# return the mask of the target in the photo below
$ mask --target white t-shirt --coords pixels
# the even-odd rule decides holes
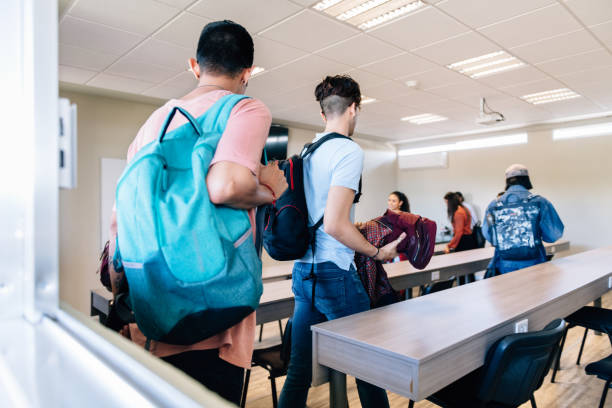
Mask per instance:
[[[313,153],[306,157],[303,164],[304,188],[309,215],[309,225],[313,225],[323,216],[327,201],[328,193],[331,186],[342,186],[357,191],[363,167],[364,154],[360,146],[352,140],[338,138],[326,141]],[[354,251],[324,232],[323,225],[316,232],[314,263],[333,262],[341,269],[348,270],[354,261]],[[313,260],[311,248],[300,261],[312,264]],[[316,141],[329,133],[318,133],[312,142]],[[350,213],[350,220],[354,223],[354,204]]]
[[[470,228],[473,229],[473,228],[479,221],[477,214],[474,209],[473,206],[465,202],[463,202],[462,205],[469,211],[471,218],[471,223]]]

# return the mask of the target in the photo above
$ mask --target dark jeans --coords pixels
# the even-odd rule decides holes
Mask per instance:
[[[312,340],[311,325],[365,311],[370,309],[370,302],[356,271],[352,266],[348,271],[338,268],[333,262],[327,262],[316,264],[315,273],[317,277],[314,306],[312,302],[312,279],[304,279],[309,276],[311,269],[311,264],[296,262],[293,271],[293,292],[295,296],[295,307],[293,316],[292,331],[291,357],[287,376],[280,396],[279,403],[279,408],[305,408],[308,393],[312,379]],[[362,407],[382,408],[390,407],[385,390],[357,379],[357,387]]]
[[[244,379],[244,369],[233,365],[218,357],[218,349],[213,349],[209,350],[202,350],[190,351],[161,358],[190,376],[210,390],[218,394],[222,397],[238,405],[240,404],[241,395]]]

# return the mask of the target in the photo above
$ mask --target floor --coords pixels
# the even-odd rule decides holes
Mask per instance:
[[[586,375],[584,371],[585,365],[609,355],[612,351],[608,337],[594,334],[591,330],[588,334],[580,366],[575,365],[584,329],[580,328],[574,328],[569,331],[561,360],[561,369],[557,374],[556,383],[550,384],[550,372],[543,385],[535,394],[536,402],[539,408],[585,408],[598,407],[604,383],[595,377]],[[254,367],[252,371],[246,406],[250,408],[272,408],[270,382],[264,369]],[[307,406],[311,408],[323,408],[329,406],[329,393],[327,384],[310,389]],[[264,326],[263,342],[272,342],[279,337],[279,328],[277,323],[269,323]],[[360,405],[354,379],[349,376],[347,383],[349,403],[351,407],[359,407]],[[400,395],[388,392],[391,408],[398,407],[406,408],[408,404],[408,399]],[[610,292],[603,297],[603,307],[612,308],[612,293]],[[415,408],[428,408],[437,406],[427,401],[422,401],[415,404]],[[279,394],[285,378],[279,378],[276,383]],[[612,408],[612,392],[609,392],[606,407]],[[527,403],[521,406],[526,408],[531,406]]]

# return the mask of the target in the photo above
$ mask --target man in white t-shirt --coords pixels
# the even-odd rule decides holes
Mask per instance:
[[[460,202],[462,206],[466,208],[470,213],[471,217],[471,224],[470,226],[472,230],[476,224],[480,222],[478,215],[472,205],[466,202],[462,193],[458,191],[458,192],[455,193],[459,199]]]
[[[397,256],[396,246],[406,235],[400,236],[397,241],[380,248],[373,247],[354,226],[354,206],[356,194],[360,191],[360,180],[363,167],[364,153],[358,144],[349,138],[354,132],[361,99],[359,85],[349,76],[328,76],[316,87],[315,96],[321,107],[321,114],[326,125],[324,132],[316,135],[314,142],[332,134],[337,137],[326,141],[304,160],[304,187],[309,215],[309,225],[315,225],[323,216],[323,223],[316,231],[314,255],[310,249],[303,258],[295,263],[292,275],[295,306],[293,317],[291,357],[287,376],[279,401],[279,408],[305,407],[312,378],[312,336],[310,327],[315,324],[364,311],[370,309],[370,301],[357,273],[353,259],[356,251],[379,260],[389,260]],[[389,404],[385,390],[357,379],[357,385],[362,407],[388,408]]]

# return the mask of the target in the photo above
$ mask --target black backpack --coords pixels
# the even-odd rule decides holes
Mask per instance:
[[[336,133],[331,133],[312,143],[305,145],[301,155],[295,155],[286,160],[279,161],[279,168],[283,170],[289,187],[273,204],[266,206],[265,211],[263,237],[263,246],[269,255],[276,260],[283,261],[300,259],[306,254],[309,245],[313,245],[315,232],[323,222],[323,217],[310,228],[308,224],[308,210],[304,191],[303,168],[303,160],[328,140],[339,138],[351,139],[346,136]],[[361,179],[359,189],[354,202],[358,202],[361,192]]]

